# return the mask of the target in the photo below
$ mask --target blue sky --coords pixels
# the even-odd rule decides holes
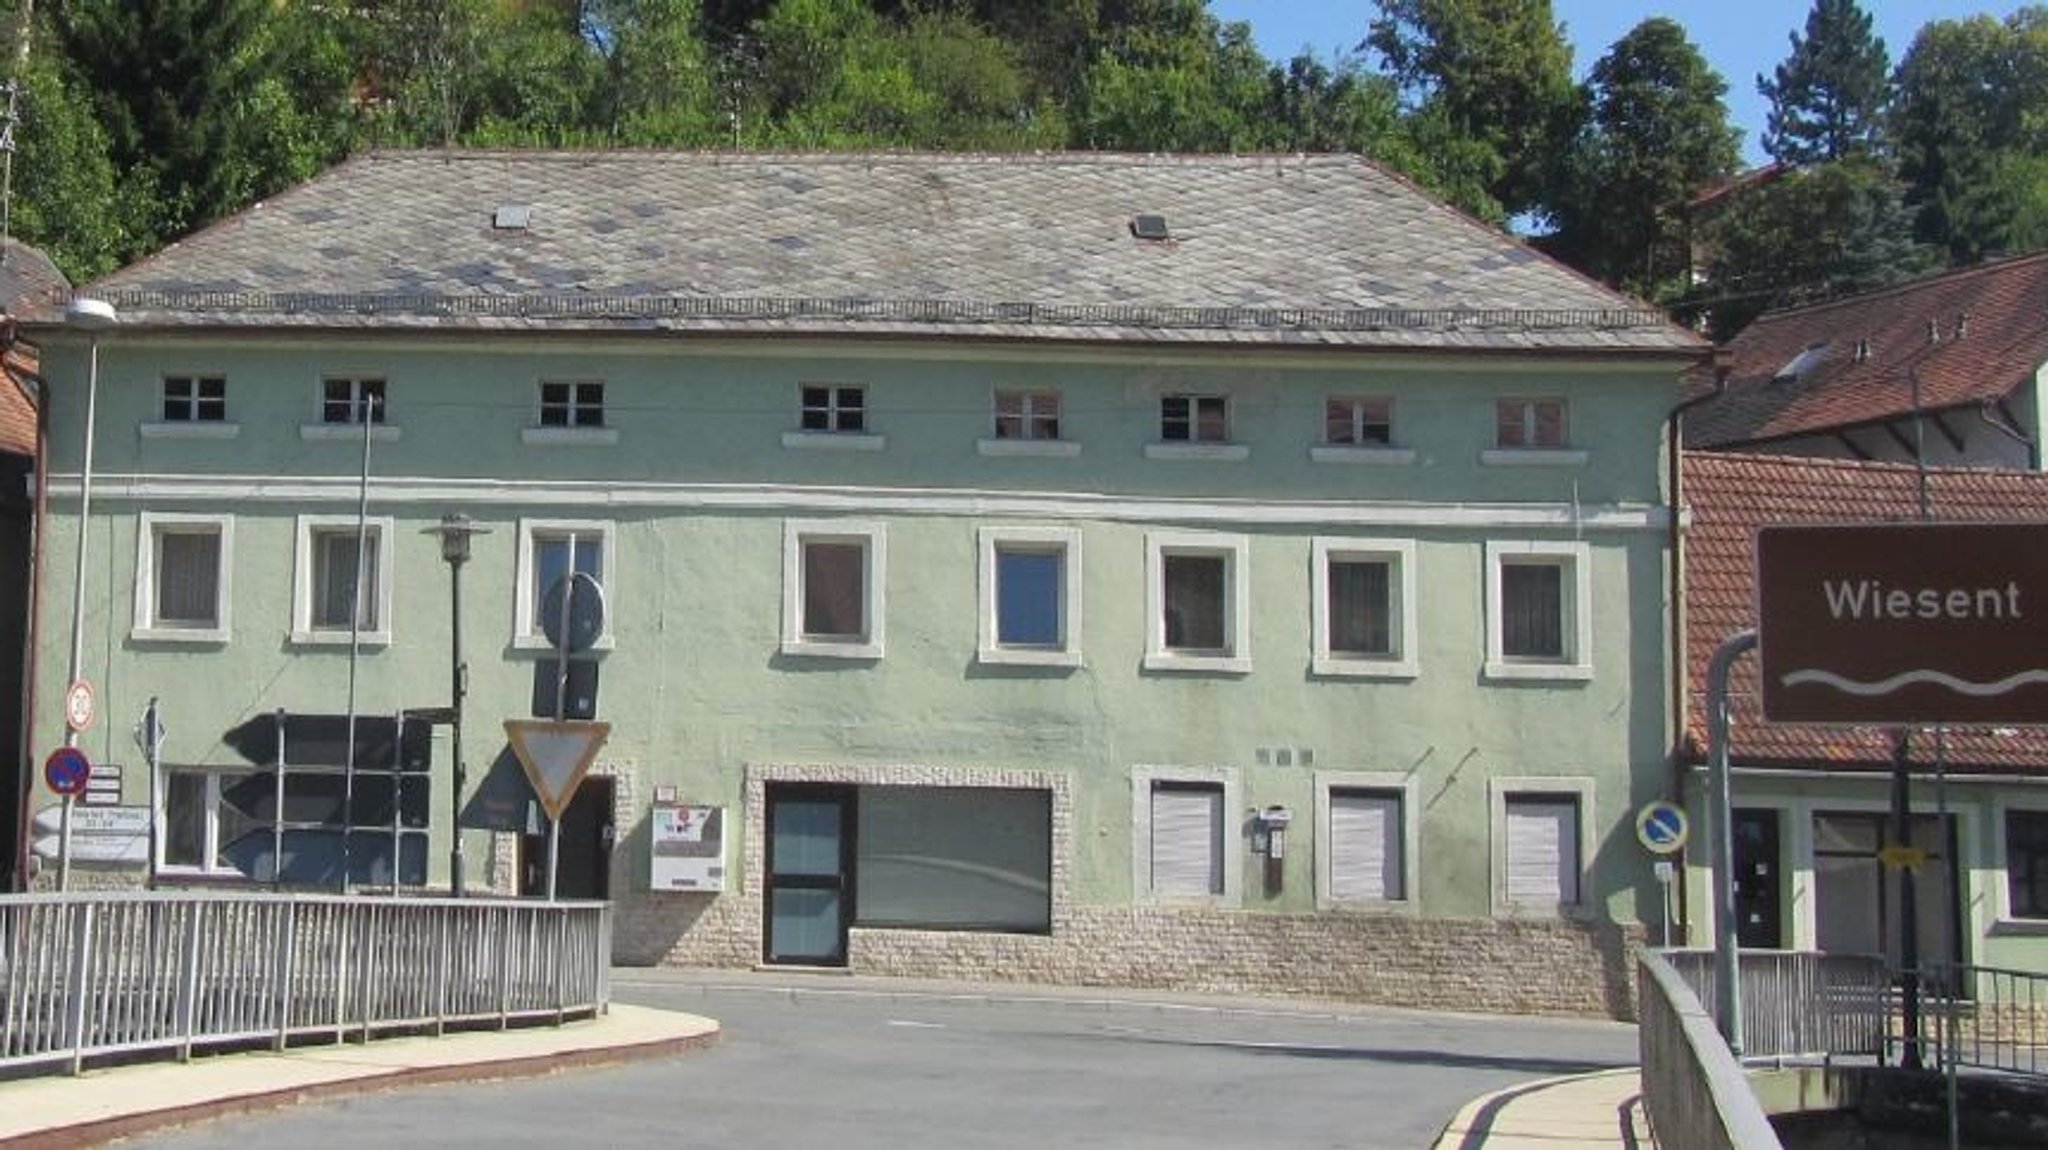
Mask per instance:
[[[1768,107],[1755,90],[1756,75],[1770,72],[1789,52],[1789,34],[1803,28],[1811,0],[1677,0],[1661,4],[1614,0],[1553,0],[1553,9],[1574,47],[1574,69],[1580,77],[1618,38],[1643,19],[1655,15],[1669,15],[1685,26],[1692,41],[1729,84],[1728,102],[1733,123],[1743,130],[1744,153],[1753,161],[1763,156],[1758,145]],[[1378,8],[1369,0],[1210,0],[1210,10],[1224,21],[1249,21],[1262,52],[1272,59],[1287,59],[1306,46],[1325,59],[1357,44]],[[2016,3],[1990,3],[1980,0],[1863,0],[1862,8],[1871,14],[1895,65],[1921,26],[1930,21],[1986,13],[2002,19],[2021,6]]]

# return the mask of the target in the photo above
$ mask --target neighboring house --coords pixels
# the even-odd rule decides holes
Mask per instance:
[[[1900,871],[1883,868],[1877,851],[1891,839],[1888,816],[1896,732],[1880,728],[1841,728],[1763,723],[1758,707],[1755,656],[1738,659],[1731,682],[1734,870],[1737,880],[1738,935],[1743,946],[1886,954],[1896,959],[1899,946]],[[1930,865],[1914,871],[1920,955],[2012,969],[2048,970],[2048,729],[1954,729],[1944,736],[1938,785],[1933,732],[1920,728],[1909,735],[1913,844],[1930,849]],[[1705,678],[1708,663],[1723,640],[1754,625],[1754,533],[1763,525],[1914,520],[1920,508],[1920,476],[1909,466],[1754,455],[1688,452],[1684,459],[1683,491],[1690,518],[1686,547],[1688,706],[1687,761],[1698,768],[1707,757]],[[1930,517],[1937,521],[2048,521],[2048,475],[1968,469],[1930,469],[1926,476]],[[1703,845],[1691,851],[1694,943],[1710,938],[1712,912]],[[1704,774],[1693,775],[1692,810],[1703,811]],[[1946,833],[1937,807],[1946,801]]]
[[[7,748],[0,760],[21,765],[27,750],[23,741],[22,716],[31,705],[24,696],[30,605],[34,511],[30,486],[37,455],[36,395],[38,362],[35,346],[19,338],[13,318],[67,293],[70,282],[40,250],[10,238],[0,245],[0,747]],[[0,771],[7,781],[0,785],[0,891],[16,889],[18,864],[26,847],[21,830],[28,797],[26,769]]]
[[[1703,395],[1724,380],[1722,392],[1688,413],[1684,441],[1689,449],[1824,457],[2030,470],[2042,467],[2043,386],[2048,378],[2048,251],[1972,267],[1849,298],[1763,315],[1724,346],[1718,366],[1696,368],[1689,382]]]
[[[1758,190],[1767,186],[1794,169],[1785,164],[1774,162],[1743,172],[1696,192],[1680,206],[1686,253],[1685,281],[1688,286],[1696,286],[1706,281],[1707,271],[1721,255],[1721,226],[1728,213]]]
[[[154,695],[168,727],[156,882],[240,881],[228,861],[250,838],[247,724],[275,711],[388,714],[448,701],[450,576],[426,527],[460,511],[488,526],[462,576],[472,784],[555,681],[542,595],[572,566],[602,583],[609,610],[569,696],[612,725],[609,741],[563,820],[562,893],[612,897],[622,962],[845,965],[871,972],[1288,991],[1479,1008],[1629,1012],[1628,947],[1658,894],[1630,825],[1671,774],[1665,422],[1702,342],[1357,158],[419,153],[364,156],[92,286],[121,316],[101,336],[86,660],[106,717],[83,741],[92,755],[134,764],[129,724]],[[85,337],[45,317],[54,452],[39,698],[57,699],[80,484]],[[402,804],[403,875],[440,885],[449,875],[449,746],[436,736],[428,802]],[[467,834],[499,890],[541,890],[546,837]],[[653,873],[698,850],[724,865],[722,894],[653,889]],[[368,593],[351,609],[365,463]],[[148,802],[146,771],[127,771],[126,801]]]

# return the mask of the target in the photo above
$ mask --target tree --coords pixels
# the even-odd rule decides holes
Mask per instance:
[[[143,246],[155,188],[147,179],[123,180],[110,156],[110,141],[96,119],[91,100],[50,60],[32,57],[13,76],[21,85],[11,226],[22,239],[39,247],[72,281],[83,283],[112,271]]]
[[[1141,151],[1151,150],[1225,152],[1255,149],[1265,130],[1263,115],[1269,90],[1269,68],[1252,43],[1247,24],[1221,24],[1207,12],[1204,0],[1143,0],[1131,8],[1147,8],[1149,16],[1122,27],[1097,43],[1096,57],[1084,75],[1072,115],[1072,144],[1081,147]]]
[[[1793,164],[1837,160],[1874,151],[1886,97],[1889,59],[1884,41],[1872,34],[1873,17],[1861,10],[1855,0],[1815,0],[1802,34],[1790,34],[1791,53],[1769,79],[1759,76],[1756,89],[1771,103],[1762,145],[1776,160]]]
[[[724,139],[725,117],[716,66],[700,33],[701,13],[698,0],[591,0],[583,6],[583,37],[600,51],[606,78],[591,110],[592,120],[613,143],[628,146],[704,146]]]
[[[1930,23],[1922,28],[1899,66],[1889,126],[1920,238],[1944,249],[1952,262],[1967,264],[1997,249],[2035,247],[2048,241],[2041,228],[2043,210],[2042,159],[2048,155],[2048,8],[2034,6],[2021,10],[2002,23],[1988,16]]]
[[[1556,161],[1576,131],[1580,108],[1571,75],[1571,50],[1547,0],[1376,0],[1379,10],[1363,46],[1377,53],[1404,90],[1449,138],[1477,142],[1495,158],[1486,166],[1485,187],[1494,205],[1488,215],[1514,215],[1546,205],[1559,174]]]
[[[1657,17],[1645,20],[1616,42],[1591,70],[1584,89],[1591,115],[1575,146],[1555,214],[1559,228],[1554,248],[1568,262],[1612,285],[1653,297],[1685,268],[1680,211],[1687,198],[1700,187],[1733,173],[1739,161],[1739,132],[1730,127],[1723,97],[1728,87],[1673,20]]]

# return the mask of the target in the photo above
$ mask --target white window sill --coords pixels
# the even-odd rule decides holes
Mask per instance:
[[[1483,673],[1485,678],[1493,680],[1528,681],[1561,681],[1584,682],[1593,679],[1592,665],[1573,663],[1509,662],[1490,661],[1485,664]]]
[[[221,645],[229,642],[229,632],[224,629],[177,628],[155,627],[134,627],[130,633],[130,639],[137,642],[197,645]]]
[[[557,654],[558,648],[543,635],[539,634],[515,635],[512,644],[512,649],[519,652]],[[615,637],[610,631],[606,631],[586,651],[591,652],[606,652],[615,649]],[[572,652],[571,657],[576,657],[587,652]]]
[[[318,630],[319,631],[294,629],[288,637],[292,645],[318,647],[348,647],[351,642],[351,634],[346,631]],[[388,630],[363,631],[356,636],[361,646],[390,646],[392,636]]]
[[[869,642],[837,642],[813,639],[785,639],[780,646],[780,653],[786,656],[856,660],[877,660],[883,656],[882,644]]]
[[[781,444],[785,449],[872,452],[883,451],[886,446],[886,436],[860,433],[791,431],[782,433]]]
[[[992,457],[1027,457],[1072,458],[1081,455],[1081,445],[1075,441],[1059,439],[994,439],[984,438],[977,440],[977,450],[980,455]]]
[[[2000,917],[1991,924],[1988,933],[1994,936],[2041,937],[2048,937],[2048,919]]]
[[[1247,674],[1252,670],[1250,657],[1228,655],[1200,655],[1165,652],[1151,652],[1144,657],[1142,667],[1148,671]]]
[[[1588,462],[1589,454],[1586,450],[1553,448],[1549,449],[1518,449],[1491,449],[1482,451],[1480,459],[1483,465],[1492,466],[1582,466]]]
[[[1242,462],[1250,457],[1250,445],[1233,443],[1176,442],[1152,442],[1144,445],[1144,458],[1158,460],[1228,462]]]
[[[1419,668],[1415,660],[1319,655],[1312,658],[1311,671],[1315,676],[1337,678],[1392,679],[1413,679],[1419,677]]]
[[[549,427],[525,427],[521,432],[522,443],[533,446],[609,446],[617,444],[619,437],[619,429],[612,427]]]
[[[162,421],[141,423],[138,429],[140,438],[150,440],[226,440],[238,437],[241,429],[240,424],[220,421]]]
[[[1083,665],[1081,653],[1077,650],[1032,649],[1026,648],[981,647],[976,658],[980,663],[995,665],[1061,667],[1079,667]]]
[[[301,440],[311,442],[360,442],[365,437],[360,423],[315,423],[301,425],[299,430]],[[401,430],[397,425],[378,424],[372,425],[369,438],[374,442],[386,443],[401,440]]]
[[[1417,452],[1408,448],[1336,445],[1320,445],[1309,448],[1312,462],[1323,464],[1405,466],[1414,464]]]

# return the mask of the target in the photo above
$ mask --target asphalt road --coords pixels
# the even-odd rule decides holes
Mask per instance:
[[[409,1146],[544,1147],[633,1146],[916,1148],[1075,1146],[1423,1148],[1464,1101],[1506,1084],[1635,1062],[1634,1028],[1613,1023],[1352,1008],[1271,1000],[899,982],[829,976],[621,970],[613,986],[619,1001],[709,1015],[724,1024],[718,1046],[687,1057],[532,1080],[404,1090],[220,1122],[134,1141],[160,1147],[283,1146],[298,1150]]]

